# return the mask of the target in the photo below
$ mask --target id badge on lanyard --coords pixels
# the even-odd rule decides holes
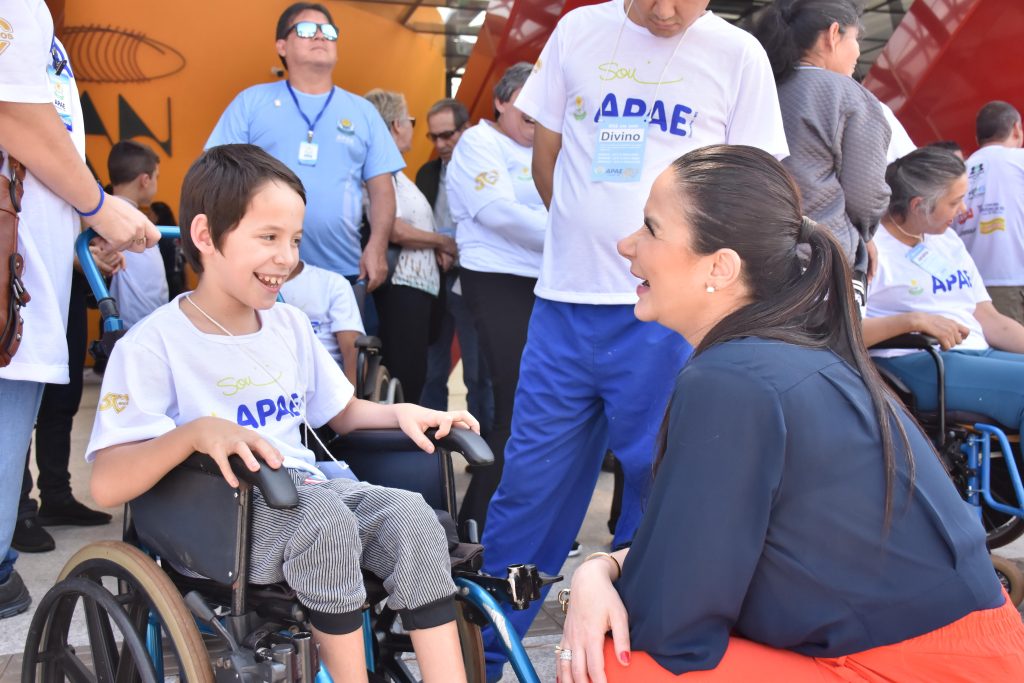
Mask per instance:
[[[949,276],[956,273],[948,264],[943,257],[931,250],[923,243],[919,243],[904,255],[910,261],[930,275],[939,280],[944,282],[948,280]]]
[[[647,139],[648,123],[646,118],[637,116],[623,117],[602,116],[599,120],[592,167],[591,180],[597,182],[639,182],[642,174]]]
[[[53,96],[53,104],[67,131],[73,132],[72,103],[72,84],[66,60],[61,59],[62,55],[57,48],[57,44],[53,40],[51,48],[52,63],[47,66],[47,73]]]

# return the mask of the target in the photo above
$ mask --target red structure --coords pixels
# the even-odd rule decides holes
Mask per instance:
[[[975,115],[981,106],[990,100],[1005,100],[1024,111],[1024,3],[1019,0],[916,0],[895,31],[865,80],[864,85],[892,108],[918,145],[942,139],[956,140],[968,155],[976,149],[974,126]]]

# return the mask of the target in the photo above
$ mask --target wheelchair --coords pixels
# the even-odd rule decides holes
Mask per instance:
[[[951,411],[946,409],[944,365],[934,339],[922,334],[913,333],[898,336],[875,345],[871,349],[911,349],[927,352],[935,365],[938,407],[935,411],[921,411],[912,391],[898,376],[876,364],[884,380],[904,403],[932,440],[944,466],[965,501],[974,506],[985,529],[987,546],[990,550],[1009,544],[1024,534],[1024,488],[1012,442],[1020,449],[1020,436],[1017,426],[995,424],[994,420],[988,416],[967,411]],[[992,561],[997,574],[1016,606],[1024,604],[1024,573],[1010,560],[992,554]]]
[[[147,492],[126,505],[123,540],[92,543],[70,558],[54,585],[39,602],[28,631],[22,669],[22,683],[88,680],[149,683],[175,678],[192,682],[330,683],[330,674],[320,667],[304,609],[287,584],[255,585],[248,584],[248,554],[253,486],[258,487],[270,507],[285,508],[298,504],[297,492],[287,472],[264,467],[253,474],[234,457],[231,464],[241,484],[238,489],[229,488],[211,457],[195,453]],[[519,610],[540,598],[543,587],[562,578],[542,575],[533,565],[510,565],[504,578],[481,574],[482,547],[461,542],[449,532],[449,547],[456,586],[457,623],[468,679],[475,683],[486,681],[480,627],[493,624],[520,682],[540,683],[519,638],[502,613],[501,602]],[[460,429],[439,440],[432,429],[427,434],[436,444],[435,454],[425,454],[400,430],[366,430],[331,439],[326,446],[333,457],[345,460],[358,478],[381,485],[418,491],[450,520],[455,508],[451,453],[458,451],[473,465],[493,464],[493,456],[480,436]],[[396,627],[396,614],[386,607],[380,579],[364,574],[368,597],[363,614],[366,661],[372,681],[414,682],[404,655],[412,651],[410,637]],[[102,306],[115,308],[87,251],[88,233],[76,245],[86,274]],[[67,643],[73,618],[85,620],[89,644],[87,651]]]

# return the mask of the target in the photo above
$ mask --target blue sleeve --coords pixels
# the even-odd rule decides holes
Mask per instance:
[[[204,150],[216,146],[225,144],[250,143],[250,122],[248,112],[247,90],[237,95],[224,111],[214,128],[204,146]]]
[[[362,178],[364,182],[369,179],[383,174],[393,174],[405,168],[405,163],[386,124],[375,108],[368,101],[362,100],[365,106],[368,132],[367,151],[362,173]]]
[[[777,392],[764,381],[725,363],[697,359],[679,375],[668,416],[667,449],[659,468],[641,526],[625,562],[618,589],[628,610],[632,648],[648,652],[660,665],[675,674],[715,668],[723,656],[764,547],[774,496],[780,481],[786,445],[786,428]]]

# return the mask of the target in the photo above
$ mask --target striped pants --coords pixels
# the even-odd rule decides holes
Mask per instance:
[[[361,568],[381,578],[389,595],[387,605],[400,614],[406,630],[436,626],[454,620],[454,592],[446,535],[434,512],[418,493],[381,487],[345,479],[317,480],[299,470],[289,471],[299,494],[299,506],[290,510],[269,509],[258,489],[254,489],[250,555],[250,582],[260,585],[284,581],[296,592],[314,627],[326,633],[348,634],[362,626],[361,611],[366,599]]]

